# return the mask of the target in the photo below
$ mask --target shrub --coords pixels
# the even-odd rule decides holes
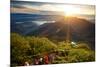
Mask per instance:
[[[68,61],[71,62],[83,62],[94,61],[95,59],[95,55],[93,51],[91,51],[83,49],[73,49],[69,51],[68,57]]]

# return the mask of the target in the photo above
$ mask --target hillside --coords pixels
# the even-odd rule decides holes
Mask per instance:
[[[68,33],[70,37],[70,40],[75,41],[84,41],[89,43],[94,44],[95,35],[95,24],[88,21],[87,20],[75,17],[68,17],[66,18],[65,18],[61,20],[54,23],[46,23],[38,27],[36,30],[31,33],[31,35],[40,36],[47,37],[54,40],[61,41],[66,40],[67,36]],[[95,45],[91,46],[93,48],[95,47],[93,46]],[[69,34],[68,32],[69,30]]]

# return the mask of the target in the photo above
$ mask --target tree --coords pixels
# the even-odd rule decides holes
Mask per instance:
[[[57,46],[52,42],[46,38],[44,37],[39,38],[41,37],[36,37],[32,36],[34,37],[27,37],[28,42],[29,40],[29,45],[30,45],[33,52],[31,53],[35,55],[36,55],[44,53],[47,53],[55,49],[56,49]]]
[[[73,49],[69,51],[68,58],[68,62],[83,62],[94,61],[95,60],[95,56],[94,51],[82,49]]]
[[[11,63],[17,65],[23,64],[23,63],[27,57],[27,53],[26,55],[27,51],[27,50],[31,49],[30,48],[29,42],[22,36],[18,34],[14,33],[12,33],[11,36]]]

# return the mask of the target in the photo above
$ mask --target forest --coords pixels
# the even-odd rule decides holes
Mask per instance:
[[[89,44],[81,41],[77,42],[75,42],[63,41],[54,42],[54,40],[50,41],[52,40],[49,40],[49,38],[36,36],[27,36],[21,35],[17,33],[11,33],[11,66],[22,66],[24,65],[26,61],[30,64],[28,65],[35,65],[48,64],[52,64],[67,63],[83,62],[95,61],[95,51],[91,49],[88,45]],[[52,55],[53,56],[52,60],[51,58],[48,59],[48,63],[44,63],[46,62],[44,61],[43,60],[41,64],[35,64],[36,61],[34,60],[41,58],[42,58],[46,55],[48,56]]]

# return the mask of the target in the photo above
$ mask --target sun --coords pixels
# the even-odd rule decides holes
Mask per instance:
[[[80,13],[80,9],[74,6],[68,5],[63,5],[65,6],[61,6],[63,7],[61,8],[64,13],[65,16],[73,16]]]

